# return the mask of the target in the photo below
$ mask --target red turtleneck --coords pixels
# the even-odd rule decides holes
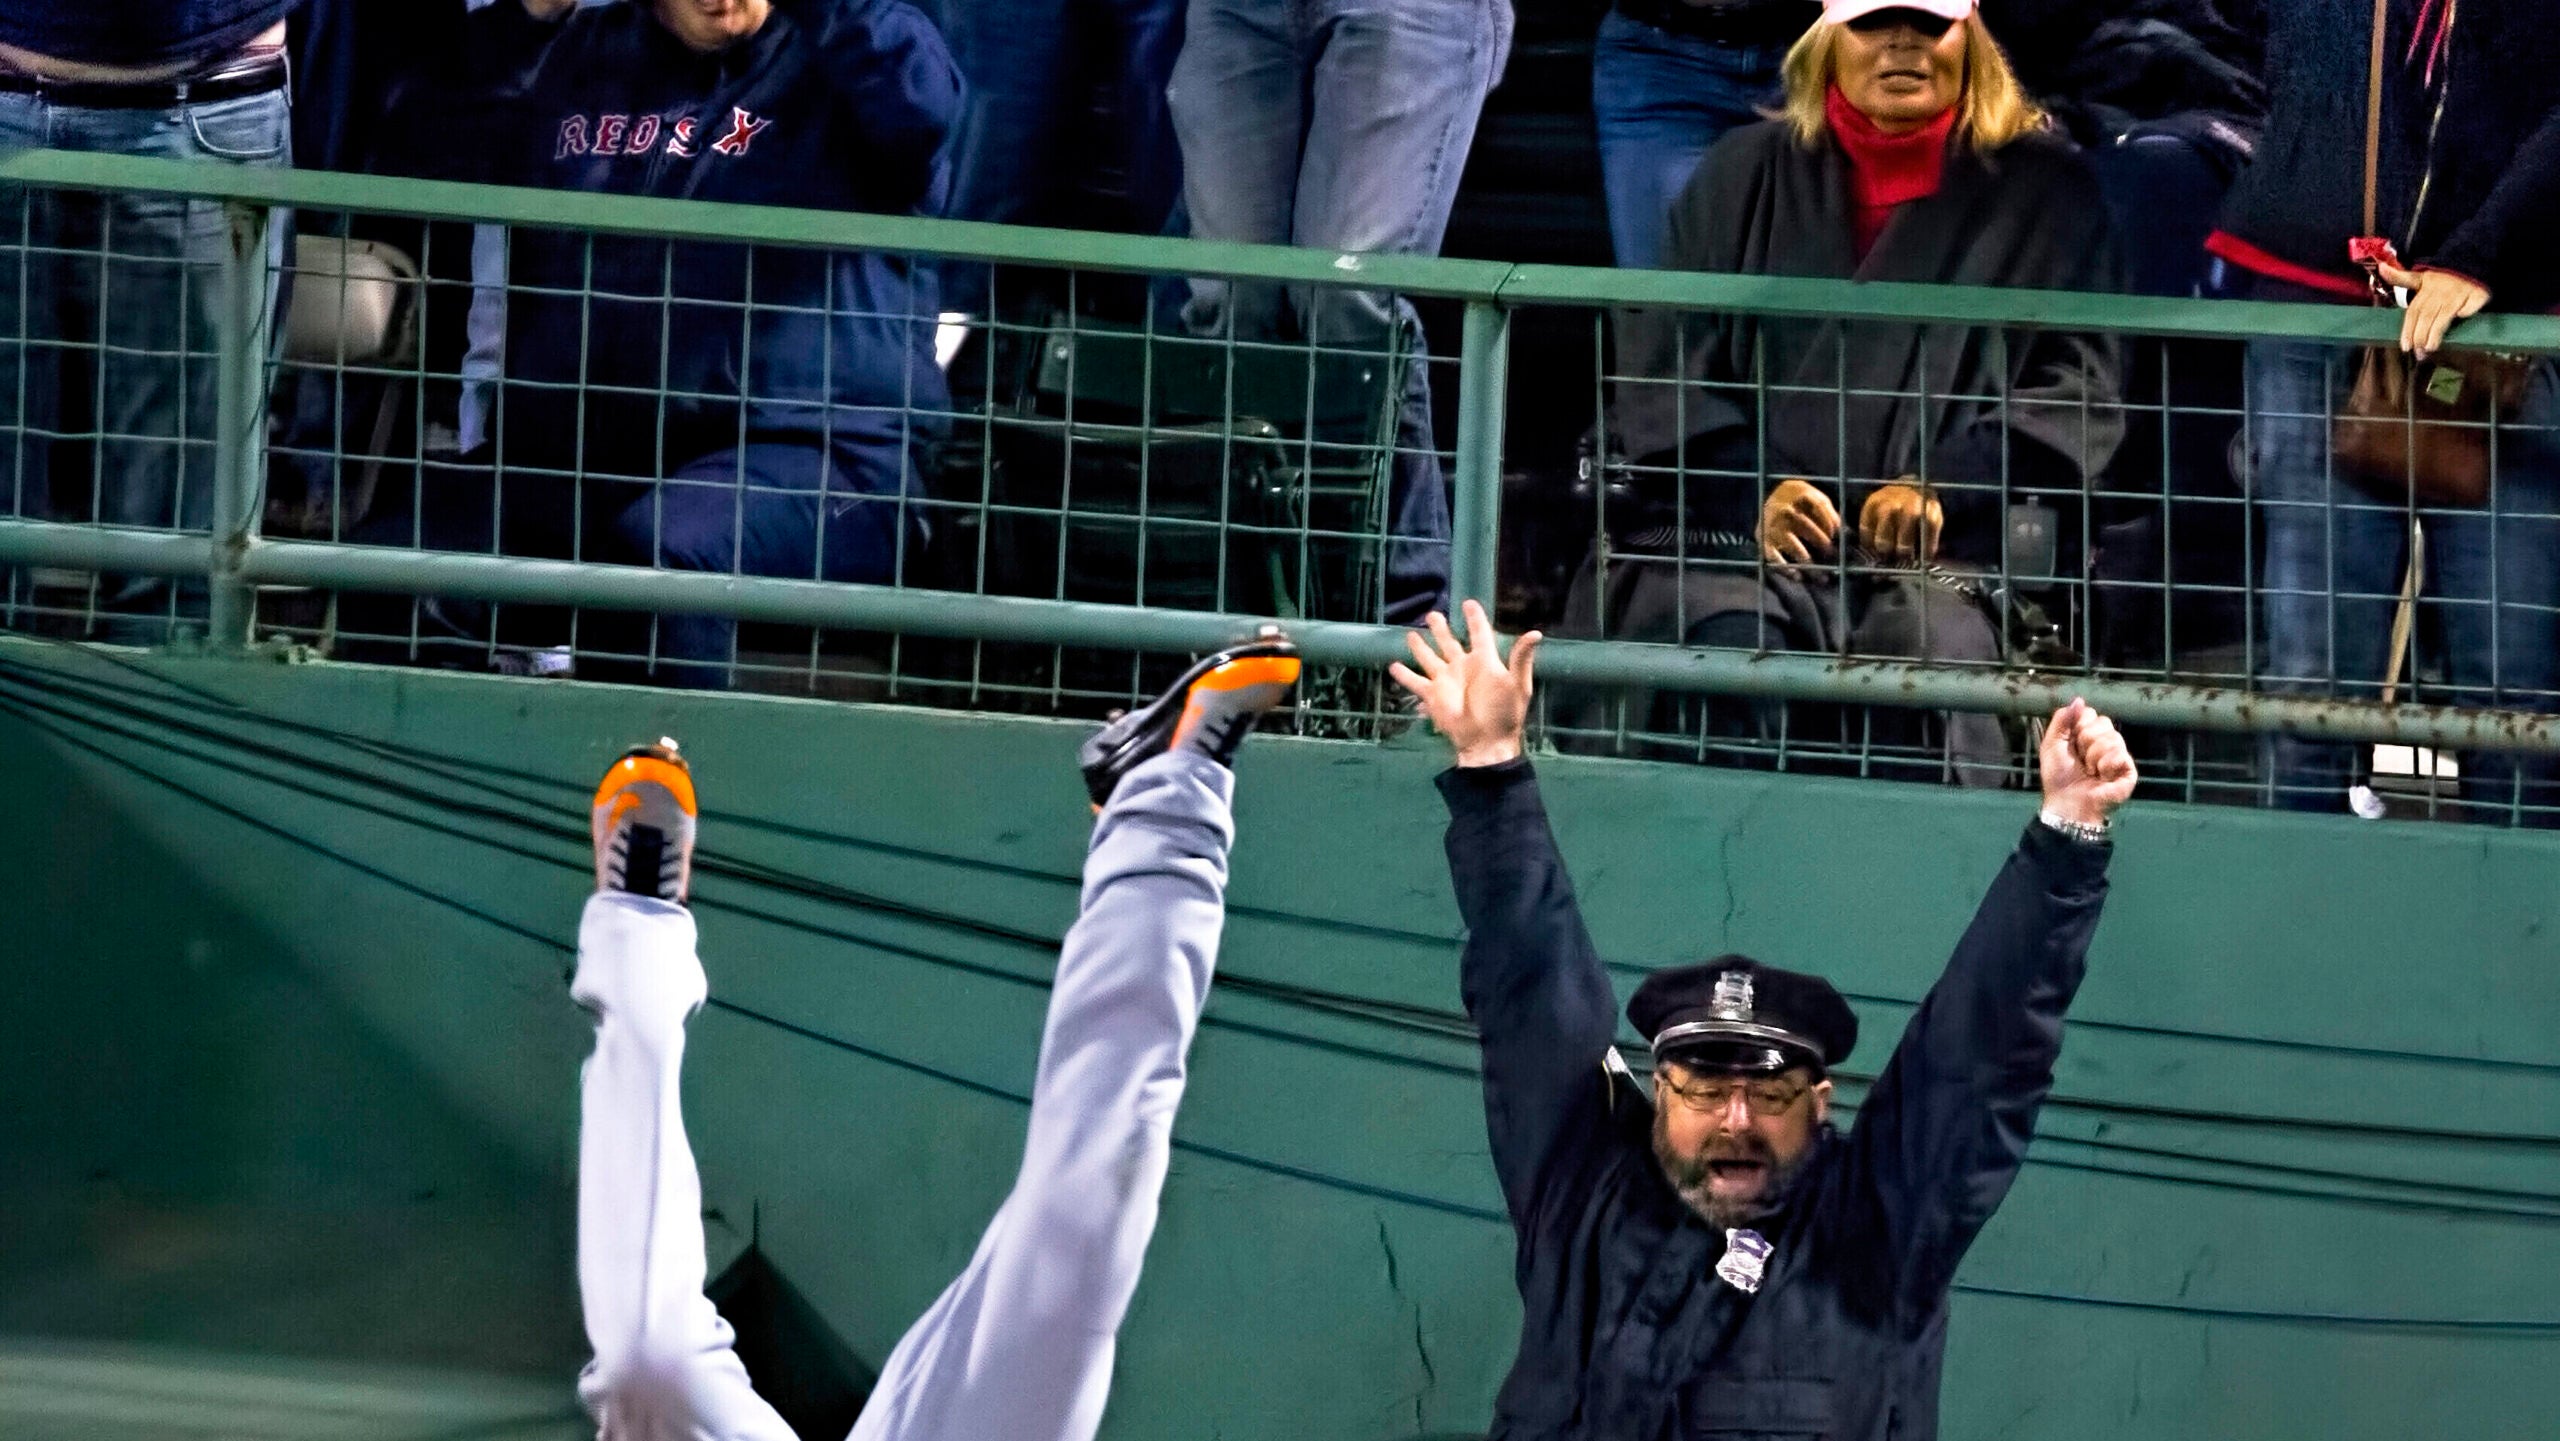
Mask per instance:
[[[1896,206],[1934,194],[1939,189],[1948,139],[1957,116],[1952,106],[1916,130],[1896,135],[1883,132],[1834,85],[1826,95],[1826,113],[1832,132],[1850,163],[1853,216],[1857,255],[1862,263],[1882,232]]]

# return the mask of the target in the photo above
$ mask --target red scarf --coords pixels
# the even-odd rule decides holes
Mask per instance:
[[[1885,227],[1896,206],[1933,195],[1940,185],[1948,138],[1954,126],[1957,107],[1952,106],[1915,131],[1890,135],[1879,128],[1834,85],[1826,94],[1825,109],[1830,128],[1851,166],[1850,184],[1857,257],[1862,263]]]

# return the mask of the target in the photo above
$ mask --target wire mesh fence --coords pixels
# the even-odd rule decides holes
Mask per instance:
[[[1149,694],[1192,652],[1265,618],[1293,625],[1319,663],[1294,718],[1307,734],[1379,738],[1412,724],[1377,670],[1422,613],[1470,596],[1556,636],[1538,722],[1563,750],[1985,786],[2028,779],[2036,709],[2079,690],[2138,724],[2153,786],[2180,798],[2533,821],[2560,814],[2551,705],[2560,686],[2560,324],[2488,316],[2447,354],[2406,368],[2393,410],[2368,403],[2388,316],[2361,310],[1343,257],[785,211],[36,154],[0,159],[0,429],[9,435],[6,625],[84,640],[288,645],[333,658],[1089,717]],[[943,313],[936,280],[983,267],[985,313]],[[2478,471],[2476,494],[2429,487],[2449,465]]]
[[[2345,702],[2544,712],[2552,709],[2559,647],[2560,394],[2547,356],[2454,350],[2413,367],[2420,386],[2461,399],[2400,420],[2357,409],[2366,346],[2313,340],[2207,339],[1905,321],[1659,312],[1585,317],[1598,420],[1582,445],[1569,514],[1551,510],[1546,525],[1585,537],[1542,602],[1564,635],[1968,670],[2131,680],[2157,687]],[[2032,729],[1982,714],[1615,688],[1551,696],[1547,719],[1567,749],[1979,785],[2021,784],[2033,768]],[[2431,746],[2357,747],[2269,728],[2264,740],[2158,727],[2144,739],[2155,776],[2183,796],[2374,813],[2390,808],[2532,821],[2560,807],[2559,774],[2539,759],[2480,744],[2463,763]],[[2470,494],[2437,483],[2466,451],[2478,476]]]

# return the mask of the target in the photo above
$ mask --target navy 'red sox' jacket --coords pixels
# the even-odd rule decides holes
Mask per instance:
[[[1617,1000],[1583,923],[1527,762],[1447,772],[1439,782],[1453,817],[1446,844],[1465,927],[1463,998],[1480,1031],[1490,1147],[1517,1235],[1517,1280],[1525,1307],[1520,1353],[1496,1403],[1496,1441],[1684,1441],[1704,1437],[1922,1441],[1935,1436],[1948,1294],[1957,1264],[2022,1165],[2104,895],[2108,849],[2032,823],[1844,1136],[1827,1127],[1765,1235],[1774,1246],[1760,1290],[1746,1295],[1715,1274],[1725,1239],[1688,1209],[1661,1175],[1650,1147],[1651,1104],[1624,1074],[1603,1069],[1616,1031]]]
[[[519,228],[513,238],[506,363],[505,459],[509,465],[570,465],[582,433],[587,468],[618,464],[651,475],[748,440],[874,444],[909,436],[903,411],[947,412],[948,394],[930,349],[938,300],[932,269],[889,255],[596,237]],[[959,112],[960,76],[937,30],[904,0],[780,0],[758,34],[719,55],[695,54],[657,23],[646,3],[601,5],[538,23],[514,0],[501,0],[471,16],[457,60],[467,94],[505,111],[505,125],[472,127],[494,154],[452,157],[452,174],[545,188],[895,214],[938,215],[949,184],[944,144]],[[743,437],[738,408],[743,381],[748,399]]]

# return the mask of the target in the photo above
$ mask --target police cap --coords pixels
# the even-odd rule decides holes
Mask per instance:
[[[1739,955],[1726,955],[1709,961],[1655,972],[1641,984],[1627,1006],[1628,1018],[1651,1045],[1656,1061],[1677,1060],[1696,1069],[1772,1073],[1801,1063],[1823,1072],[1842,1061],[1855,1046],[1858,1018],[1831,983],[1819,977],[1765,965]]]

